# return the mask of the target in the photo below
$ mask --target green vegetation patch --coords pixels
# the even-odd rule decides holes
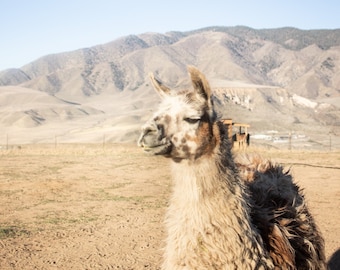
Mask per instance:
[[[75,215],[74,215],[70,212],[66,211],[62,211],[58,212],[50,211],[51,212],[46,212],[46,213],[37,217],[38,223],[43,224],[48,224],[60,226],[72,224],[82,224],[92,222],[98,220],[98,215],[95,214],[90,211]]]
[[[19,228],[15,226],[0,226],[0,239],[11,238],[12,238],[24,235],[28,235],[31,234],[27,230]]]

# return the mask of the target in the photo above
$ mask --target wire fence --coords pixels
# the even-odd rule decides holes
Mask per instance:
[[[256,134],[250,137],[254,144],[261,144],[270,146],[275,148],[292,150],[293,149],[309,149],[325,151],[333,151],[340,150],[340,137],[333,134],[303,134],[281,133],[274,133],[276,134],[264,135]]]
[[[286,150],[305,150],[328,151],[340,151],[340,137],[332,134],[324,135],[326,134],[310,134],[310,135],[286,133],[277,133],[273,134],[250,134],[249,146],[254,146]],[[43,145],[44,144],[56,148],[63,144],[98,144],[105,147],[111,144],[123,143],[136,144],[138,137],[138,131],[127,136],[123,136],[118,139],[109,134],[97,134],[96,136],[88,138],[86,137],[70,138],[66,136],[59,135],[47,136],[29,136],[29,139],[24,139],[21,137],[9,134],[0,136],[0,150],[12,149],[14,148],[19,149],[25,145],[39,144]]]

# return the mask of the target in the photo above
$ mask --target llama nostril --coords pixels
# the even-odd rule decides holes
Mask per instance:
[[[156,133],[158,131],[156,129],[152,128],[146,128],[144,131],[144,136],[151,135],[152,133]]]
[[[158,124],[157,127],[158,136],[158,140],[160,141],[165,138],[165,132],[164,125],[162,125]]]

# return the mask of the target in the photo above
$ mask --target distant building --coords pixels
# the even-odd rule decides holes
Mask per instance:
[[[250,134],[248,133],[248,129],[250,126],[249,124],[239,123],[233,123],[232,119],[222,119],[221,121],[223,124],[227,126],[228,134],[229,139],[232,141],[232,145],[233,147],[238,146],[239,148],[243,148],[249,146],[250,142]],[[238,127],[238,131],[237,132],[233,132],[233,127]]]

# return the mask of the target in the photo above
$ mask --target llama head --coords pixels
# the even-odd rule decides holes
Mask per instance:
[[[189,66],[188,69],[193,86],[193,90],[174,91],[167,87],[152,75],[150,76],[153,86],[162,98],[162,102],[159,109],[147,123],[143,126],[141,135],[137,144],[145,149],[144,150],[152,153],[156,155],[162,155],[173,158],[176,162],[185,159],[196,159],[212,151],[215,145],[213,133],[213,123],[216,118],[211,97],[211,89],[204,75],[194,67]]]

